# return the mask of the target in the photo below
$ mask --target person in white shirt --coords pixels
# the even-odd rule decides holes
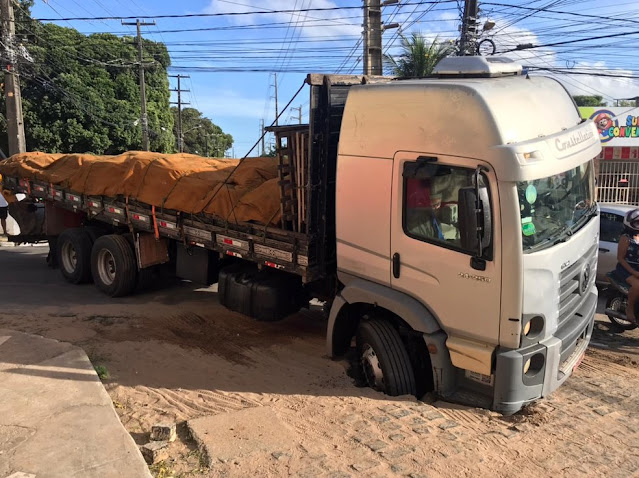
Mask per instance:
[[[3,194],[0,194],[0,223],[2,227],[4,237],[5,236],[7,235],[7,231],[6,220],[8,216],[8,204]]]

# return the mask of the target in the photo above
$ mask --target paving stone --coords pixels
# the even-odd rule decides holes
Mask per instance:
[[[391,471],[392,471],[395,473],[401,473],[406,471],[405,465],[399,464],[391,464],[390,467]]]
[[[341,424],[346,425],[351,424],[355,422],[359,419],[359,416],[355,414],[353,414],[347,416],[340,421]]]
[[[389,436],[389,438],[393,441],[402,441],[406,439],[406,435],[400,433],[396,433]]]
[[[154,441],[140,447],[140,450],[147,464],[151,465],[158,462],[166,459],[169,457],[168,452],[168,442],[164,441]]]
[[[329,472],[326,476],[329,478],[350,478],[351,476],[350,474],[340,471],[332,471],[334,472]]]
[[[457,436],[452,433],[448,432],[445,432],[440,434],[439,433],[438,437],[444,440],[452,441],[457,440]]]
[[[372,450],[372,451],[377,452],[387,447],[389,445],[388,444],[382,441],[383,440],[376,440],[368,441],[366,442],[362,442],[363,444]]]
[[[607,415],[611,413],[611,410],[606,407],[600,407],[593,410],[596,413],[601,416],[603,416]]]
[[[388,450],[382,451],[381,454],[384,458],[392,460],[403,457],[413,451],[407,447],[398,447]]]
[[[297,475],[300,478],[315,478],[321,476],[323,473],[323,471],[317,468],[310,468],[299,472]]]
[[[287,453],[281,452],[274,452],[270,455],[274,458],[278,460],[282,460],[286,458],[290,458],[291,455]]]
[[[398,430],[402,428],[402,425],[396,422],[392,422],[388,421],[390,422],[383,423],[379,425],[380,429],[384,430],[385,431],[394,431]]]
[[[415,427],[411,430],[416,433],[420,435],[429,434],[430,432],[430,430],[428,426],[422,425],[420,426]]]
[[[398,409],[398,410],[390,412],[388,413],[393,417],[398,419],[409,415],[413,413],[413,411],[406,409]]]
[[[410,424],[413,425],[417,426],[418,425],[422,425],[426,423],[426,422],[423,418],[419,417],[414,417],[410,420]]]
[[[390,419],[388,416],[384,415],[379,415],[371,418],[372,421],[374,421],[378,423],[384,423],[389,421]]]
[[[370,425],[370,423],[366,421],[362,420],[353,424],[353,430],[357,431],[361,431],[368,428]]]
[[[458,423],[454,421],[450,420],[448,420],[438,425],[439,428],[443,430],[445,430],[457,427],[458,425]]]
[[[176,431],[176,423],[160,423],[153,426],[151,430],[150,439],[153,441],[166,441],[171,442],[175,441],[177,436]]]
[[[399,408],[399,405],[395,404],[389,404],[384,406],[378,407],[380,410],[387,413],[395,410]]]
[[[362,472],[369,470],[379,465],[380,464],[376,461],[372,460],[365,460],[357,462],[351,465],[353,469],[357,471]]]
[[[422,414],[422,416],[428,420],[432,421],[437,419],[444,418],[444,417],[441,413],[436,410],[432,410]]]

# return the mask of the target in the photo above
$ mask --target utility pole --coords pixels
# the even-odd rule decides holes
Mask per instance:
[[[182,129],[182,106],[191,104],[182,102],[181,97],[181,92],[190,92],[190,90],[185,90],[181,89],[181,78],[191,78],[187,75],[181,75],[169,75],[173,78],[177,78],[177,89],[170,90],[177,92],[177,102],[171,102],[171,104],[177,104],[178,108],[177,135],[178,152],[182,153],[184,150],[184,141]]]
[[[296,111],[298,111],[298,114],[299,124],[302,124],[302,111],[303,105],[298,106],[300,107],[295,108],[291,108],[291,110]]]
[[[139,72],[140,91],[141,101],[141,118],[140,118],[142,130],[142,142],[143,150],[148,151],[150,150],[149,140],[148,119],[146,107],[145,78],[145,73],[143,61],[143,49],[141,31],[141,26],[151,26],[155,25],[155,21],[151,22],[141,22],[138,18],[135,23],[122,21],[122,25],[137,25],[137,42],[138,50]]]
[[[262,154],[260,155],[265,155],[265,133],[264,129],[265,129],[264,123],[264,119],[261,119],[260,124],[261,147]]]
[[[2,22],[2,40],[6,57],[4,88],[5,88],[6,112],[9,152],[10,155],[26,151],[26,145],[22,109],[20,82],[15,60],[16,56],[13,43],[15,32],[15,19],[12,4],[12,0],[0,0],[0,18]]]
[[[279,126],[279,122],[278,118],[279,114],[278,93],[277,73],[274,73],[274,85],[270,85],[275,87],[274,88],[275,110],[275,126]]]
[[[393,4],[397,4],[400,0],[364,0],[363,50],[363,75],[383,75],[382,60],[382,34],[384,30],[400,27],[397,23],[382,25],[382,7]]]
[[[477,46],[476,42],[477,38],[478,0],[466,0],[465,2],[461,33],[459,56],[473,56],[477,54]]]

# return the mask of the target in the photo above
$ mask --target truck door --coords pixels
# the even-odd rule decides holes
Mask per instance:
[[[417,299],[430,309],[448,335],[497,345],[499,336],[501,269],[499,253],[500,233],[497,189],[494,175],[487,165],[475,160],[462,158],[434,157],[411,153],[399,152],[394,157],[391,217],[391,258],[393,265],[391,286]],[[474,188],[476,177],[480,177],[480,184],[487,186],[492,220],[492,239],[490,245],[484,249],[482,258],[477,257],[478,251],[464,249],[462,236],[466,231],[460,229],[460,210],[467,210],[460,203],[462,189]],[[485,169],[481,174],[477,172],[478,165]]]

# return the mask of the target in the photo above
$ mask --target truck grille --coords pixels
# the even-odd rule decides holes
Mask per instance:
[[[588,297],[587,293],[595,282],[596,275],[597,257],[598,246],[594,245],[585,255],[576,262],[560,273],[559,282],[559,307],[558,326],[560,327],[567,320],[574,316],[575,312],[581,307]],[[587,264],[590,266],[588,280],[584,284],[584,270]]]

